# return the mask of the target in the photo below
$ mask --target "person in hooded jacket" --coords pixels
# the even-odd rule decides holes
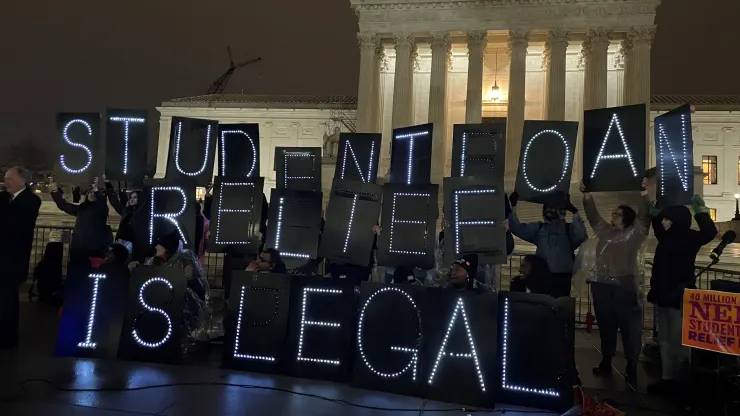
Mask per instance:
[[[478,258],[477,254],[467,254],[454,261],[450,269],[450,277],[448,282],[444,288],[452,290],[463,291],[469,290],[479,293],[490,292],[494,291],[491,287],[477,280],[476,277],[478,266]]]
[[[143,192],[139,190],[132,190],[127,194],[125,190],[116,192],[109,180],[104,175],[105,191],[110,204],[121,217],[117,231],[115,236],[115,240],[121,240],[129,242],[132,247],[131,259],[142,263],[146,257],[146,245],[142,245],[139,241],[138,237],[134,230],[134,226],[135,216],[144,204],[143,201]]]
[[[700,248],[714,239],[718,231],[701,197],[696,194],[692,199],[693,215],[700,230],[691,230],[692,218],[690,210],[685,206],[671,206],[664,209],[657,215],[652,218],[652,224],[658,244],[655,250],[650,284],[651,288],[647,297],[648,301],[656,306],[658,311],[658,341],[661,353],[662,373],[661,381],[648,386],[648,392],[659,395],[677,393],[683,371],[687,368],[689,352],[687,347],[682,346],[682,313],[683,293],[685,288],[695,288],[695,259]]]

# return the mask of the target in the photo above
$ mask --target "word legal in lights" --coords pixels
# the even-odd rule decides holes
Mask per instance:
[[[682,344],[690,347],[714,351],[725,354],[740,355],[740,294],[706,290],[686,290],[684,294],[683,306]]]

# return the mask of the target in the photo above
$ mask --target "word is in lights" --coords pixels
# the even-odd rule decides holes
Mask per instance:
[[[82,124],[87,130],[89,136],[93,135],[92,127],[87,121],[80,119],[73,119],[66,124],[63,130],[63,137],[66,143],[73,147],[81,149],[87,153],[87,161],[82,168],[78,169],[70,168],[66,163],[64,154],[60,155],[60,165],[65,171],[71,174],[79,174],[85,172],[90,166],[92,162],[92,152],[89,147],[83,144],[74,142],[70,139],[68,132],[71,126],[75,124]]]
[[[156,283],[166,285],[169,289],[171,294],[174,289],[172,285],[168,280],[161,277],[153,277],[145,282],[140,289],[138,299],[140,305],[149,312],[157,313],[165,318],[167,322],[167,331],[165,335],[161,340],[154,342],[148,342],[141,339],[134,325],[132,335],[137,344],[144,347],[153,349],[159,347],[165,343],[171,338],[173,330],[172,322],[168,314],[162,309],[150,306],[144,300],[143,295],[146,288],[150,285]]]
[[[341,361],[335,360],[331,360],[307,357],[303,356],[304,337],[305,331],[307,326],[318,326],[339,328],[340,324],[335,322],[315,321],[308,320],[306,317],[306,312],[309,293],[313,293],[335,295],[341,295],[342,291],[338,289],[304,288],[303,293],[301,314],[300,329],[297,354],[296,360],[339,366]]]
[[[245,295],[248,288],[246,286],[242,286],[241,291],[235,339],[233,356],[234,358],[243,359],[273,362],[277,360],[273,357],[252,355],[239,353],[239,348],[242,323],[242,318],[244,307]],[[250,287],[249,290],[262,291],[269,291],[275,294],[275,305],[273,315],[267,320],[260,323],[253,323],[254,325],[263,326],[269,325],[274,319],[276,317],[279,306],[279,301],[276,289],[255,287]]]
[[[280,244],[282,235],[283,223],[283,217],[285,197],[279,198],[278,213],[278,218],[276,226],[277,230],[276,229],[275,246],[274,245],[275,250],[280,250]],[[280,251],[281,257],[287,257],[308,259],[311,257],[307,254],[294,253],[284,252]]]
[[[627,159],[630,165],[634,177],[638,177],[638,173],[633,161],[632,155],[628,146],[616,112],[612,118],[601,146],[597,157],[590,178],[594,178],[600,162],[603,159],[611,160],[616,159]],[[612,130],[612,127],[616,125],[619,134],[625,151],[623,154],[611,154],[607,155],[603,153]]]
[[[207,166],[210,157],[209,152],[210,147],[211,129],[210,123],[207,127],[205,149],[205,153],[202,166],[198,171],[192,172],[188,172],[184,171],[180,164],[180,150],[181,144],[182,128],[183,122],[178,122],[176,138],[175,149],[175,165],[177,170],[182,174],[188,176],[194,177],[202,174],[205,170]]]
[[[129,124],[131,123],[142,124],[146,122],[146,120],[142,118],[115,117],[114,117],[110,117],[109,120],[113,122],[124,122],[124,160],[123,175],[128,174],[129,146]]]
[[[88,349],[95,349],[97,344],[92,341],[95,323],[95,318],[96,314],[100,280],[107,278],[104,274],[90,274],[89,276],[93,281],[93,285],[90,310],[85,341],[78,343],[78,347]]]
[[[228,245],[246,245],[250,242],[242,241],[222,241],[220,238],[221,232],[221,219],[222,213],[240,213],[247,214],[252,211],[248,209],[227,209],[223,208],[223,198],[224,188],[229,187],[254,187],[254,183],[238,182],[221,182],[219,193],[218,210],[217,214],[216,231],[215,244]]]
[[[461,253],[460,242],[460,226],[496,225],[496,221],[460,221],[460,195],[477,195],[496,194],[496,189],[479,189],[477,190],[460,190],[454,192],[454,207],[455,241],[455,253]]]
[[[558,184],[560,184],[568,173],[570,156],[570,150],[566,138],[560,133],[558,131],[547,129],[535,134],[528,142],[525,148],[524,154],[522,158],[522,169],[523,177],[526,183],[532,190],[543,193],[551,192],[557,188]],[[538,188],[534,185],[533,185],[528,176],[527,165],[527,157],[532,143],[539,137],[546,134],[553,134],[560,138],[565,148],[565,152],[562,170],[560,179],[553,185],[547,188]]]
[[[689,188],[689,176],[690,168],[688,165],[688,151],[687,147],[688,135],[686,123],[686,115],[681,115],[682,129],[682,155],[679,155],[682,159],[683,166],[681,167],[676,154],[671,147],[669,140],[662,123],[658,125],[659,133],[659,149],[660,153],[659,158],[661,175],[660,186],[661,195],[665,195],[665,169],[664,165],[667,153],[670,157],[675,167],[684,192],[688,192]]]
[[[363,183],[370,183],[372,179],[371,177],[372,171],[374,151],[374,147],[375,143],[371,141],[371,146],[369,159],[369,163],[367,176],[366,178],[361,168],[357,157],[348,139],[345,143],[345,148],[343,158],[341,174],[341,179],[345,179],[345,173],[347,162],[347,156],[349,152],[353,160],[355,166]]]
[[[156,187],[157,186],[151,188],[151,210],[149,234],[149,243],[154,244],[154,227],[155,219],[162,218],[168,221],[174,225],[178,231],[183,242],[187,245],[187,239],[180,226],[177,220],[179,216],[183,215],[187,208],[187,198],[183,189],[179,187],[169,186],[162,186]],[[157,213],[155,210],[155,198],[156,192],[179,192],[182,198],[183,204],[179,212],[175,213]]]
[[[414,154],[414,141],[417,137],[426,136],[430,135],[428,131],[423,131],[421,132],[415,132],[396,136],[395,139],[402,140],[409,140],[409,148],[407,170],[407,179],[406,184],[409,185],[412,183],[413,154]]]
[[[425,255],[425,252],[421,251],[415,251],[397,250],[393,248],[393,239],[395,227],[395,224],[410,224],[421,225],[426,224],[426,221],[408,220],[396,220],[396,209],[397,199],[400,197],[421,197],[429,199],[432,195],[428,193],[394,193],[393,196],[390,231],[389,238],[389,251],[393,253],[409,255]]]
[[[248,139],[251,146],[252,152],[252,161],[250,169],[246,176],[251,177],[254,172],[258,155],[254,141],[247,133],[241,130],[225,130],[221,132],[221,143],[220,147],[221,153],[221,162],[222,176],[226,176],[226,148],[225,143],[226,139],[226,135],[232,134],[235,135],[243,135]]]

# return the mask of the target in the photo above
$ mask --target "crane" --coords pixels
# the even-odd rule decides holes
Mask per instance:
[[[228,54],[230,63],[228,70],[216,80],[213,83],[206,93],[208,95],[223,94],[224,91],[229,82],[229,81],[235,70],[261,61],[261,57],[254,58],[238,64],[235,64],[232,55],[231,48],[227,47]]]

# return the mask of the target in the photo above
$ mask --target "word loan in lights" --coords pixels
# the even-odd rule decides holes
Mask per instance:
[[[180,165],[180,151],[182,132],[182,128],[183,122],[178,122],[176,139],[175,148],[175,161],[176,169],[182,174],[188,176],[194,177],[199,175],[203,173],[207,166],[209,160],[209,153],[211,133],[211,126],[210,123],[207,127],[205,149],[205,154],[201,168],[195,172],[188,172],[184,171]]]
[[[425,255],[425,252],[417,251],[395,250],[393,247],[393,243],[395,224],[407,224],[422,225],[426,224],[426,221],[408,220],[396,220],[396,205],[398,197],[419,197],[430,198],[432,194],[426,193],[395,193],[393,196],[391,223],[389,238],[389,251],[393,253],[411,255]]]
[[[361,178],[363,183],[367,183],[371,182],[371,175],[373,163],[374,149],[374,140],[371,145],[367,178],[365,178],[356,155],[348,139],[345,143],[345,148],[343,158],[342,168],[341,175],[341,179],[345,179],[345,172],[347,161],[347,157],[348,153],[351,154],[355,166]]]
[[[242,241],[230,241],[228,242],[220,240],[221,222],[221,213],[240,213],[247,214],[252,211],[248,209],[223,209],[223,195],[225,187],[236,187],[240,186],[247,187],[254,187],[254,183],[248,183],[244,182],[240,183],[234,182],[222,182],[219,192],[218,213],[216,227],[216,234],[215,243],[225,245],[246,245],[250,242]]]
[[[461,161],[460,176],[465,176],[466,165],[467,160],[472,160],[467,155],[467,145],[469,132],[464,132],[462,136],[461,147]],[[492,142],[494,147],[494,154],[498,151],[496,141],[494,135],[487,133],[479,133],[482,135],[488,136]],[[494,168],[493,162],[487,157],[482,159],[484,159],[488,161],[493,171]]]
[[[286,198],[282,197],[279,199],[278,212],[278,219],[276,225],[276,236],[274,250],[280,250],[281,234],[283,223],[284,199]],[[286,252],[280,252],[281,256],[284,257],[299,258],[308,259],[311,257],[307,254],[294,253]]]
[[[303,292],[301,318],[299,338],[298,349],[296,360],[301,361],[312,362],[322,364],[327,364],[336,366],[340,365],[340,361],[305,357],[303,355],[303,343],[306,326],[317,326],[339,328],[340,324],[335,322],[313,321],[306,320],[306,311],[309,293],[314,293],[336,295],[341,295],[342,291],[338,289],[308,288],[304,288]]]
[[[545,389],[537,389],[511,385],[507,381],[507,369],[508,347],[508,333],[509,311],[509,300],[505,298],[504,305],[504,325],[503,332],[502,355],[502,388],[513,391],[522,392],[554,397],[559,397],[559,393],[551,389],[543,390]]]
[[[627,159],[630,165],[634,177],[638,177],[638,173],[633,161],[631,153],[626,141],[619,119],[616,113],[614,113],[601,146],[597,157],[590,178],[594,178],[601,159]],[[616,125],[619,134],[625,151],[625,154],[614,154],[606,155],[603,153],[612,130],[612,127]]]
[[[123,174],[128,174],[129,136],[129,124],[132,123],[142,124],[145,123],[145,119],[141,118],[115,117],[110,117],[109,120],[113,122],[124,122],[124,161]]]
[[[72,141],[69,136],[68,131],[73,124],[82,124],[87,130],[89,136],[93,135],[92,127],[87,121],[80,119],[73,119],[66,124],[63,130],[63,137],[66,143],[71,146],[77,148],[84,150],[87,154],[87,162],[81,169],[73,169],[68,166],[65,161],[65,154],[60,155],[60,165],[65,171],[71,174],[79,174],[85,172],[90,166],[92,162],[92,152],[89,147]]]
[[[429,135],[429,131],[423,131],[421,132],[416,132],[395,136],[395,139],[400,140],[409,140],[409,156],[407,168],[407,185],[410,185],[412,182],[413,152],[414,146],[414,142],[415,138]]]
[[[419,353],[418,348],[413,348],[394,346],[390,347],[391,351],[396,351],[408,353],[411,355],[410,361],[404,368],[397,372],[393,373],[384,373],[375,369],[370,363],[365,353],[363,345],[363,333],[365,312],[368,306],[375,297],[381,294],[386,293],[390,294],[395,293],[399,293],[405,296],[418,316],[418,308],[411,296],[407,292],[395,287],[385,287],[372,294],[367,300],[361,309],[358,325],[357,342],[362,359],[365,364],[370,371],[379,376],[385,378],[397,378],[411,369],[412,371],[412,380],[416,380],[418,357]],[[417,330],[417,336],[421,334]]]
[[[181,187],[165,186],[161,187],[151,187],[151,208],[150,227],[149,231],[150,235],[149,243],[154,244],[154,223],[156,218],[162,218],[168,221],[174,225],[178,231],[183,243],[187,244],[187,240],[177,220],[178,217],[184,214],[187,208],[187,198],[185,193]],[[180,211],[176,213],[156,213],[155,208],[155,194],[157,191],[168,192],[179,192],[182,197],[183,205]]]
[[[244,308],[244,302],[246,290],[247,288],[242,285],[239,307],[237,322],[236,333],[233,356],[234,358],[264,361],[275,362],[275,357],[259,356],[238,353],[239,348],[240,338],[242,323],[242,316]]]
[[[543,193],[549,192],[555,190],[557,187],[563,180],[567,174],[569,167],[569,160],[570,150],[566,138],[560,133],[554,130],[547,129],[535,134],[527,143],[522,160],[522,167],[523,177],[526,183],[532,190]],[[538,188],[532,184],[532,183],[529,179],[527,169],[527,158],[531,145],[536,139],[545,134],[553,134],[560,138],[565,148],[563,167],[560,179],[553,185],[547,188]]]
[[[669,140],[662,123],[658,125],[659,145],[659,149],[660,153],[659,157],[661,178],[660,183],[660,187],[661,195],[665,195],[665,169],[664,165],[666,157],[666,152],[670,157],[675,167],[684,192],[688,192],[689,188],[689,181],[688,151],[687,146],[688,136],[686,115],[681,114],[682,130],[682,157],[683,167],[681,167],[676,155],[671,147]]]
[[[463,226],[497,225],[496,221],[460,221],[460,195],[477,195],[496,194],[496,190],[492,189],[479,189],[477,190],[460,190],[454,192],[455,237],[455,253],[461,253],[460,242],[460,227]]]
[[[464,303],[462,298],[458,298],[456,305],[446,331],[443,341],[441,345],[435,362],[429,377],[428,384],[432,385],[441,361],[446,356],[450,356],[460,358],[469,358],[473,360],[478,378],[480,387],[482,392],[486,391],[483,375],[475,346]],[[445,349],[449,341],[450,334],[457,320],[458,313],[462,316],[471,352],[463,354],[452,354]]]
[[[160,340],[156,342],[147,342],[141,339],[138,334],[136,328],[133,329],[132,334],[135,341],[141,346],[149,348],[157,348],[164,344],[171,338],[173,330],[172,322],[168,314],[164,310],[150,306],[144,301],[143,294],[145,290],[150,284],[159,283],[163,283],[168,287],[170,291],[174,290],[172,284],[167,280],[161,277],[153,277],[145,282],[140,289],[138,299],[141,306],[148,311],[162,315],[167,320],[167,331],[165,336]]]
[[[78,343],[78,347],[89,349],[96,349],[96,343],[92,341],[92,339],[94,328],[100,281],[106,278],[106,275],[102,274],[90,274],[89,276],[93,281],[93,285],[89,318],[88,317],[88,322],[85,341]]]
[[[221,142],[220,146],[221,154],[221,163],[222,175],[226,177],[226,147],[225,145],[226,135],[231,134],[237,134],[245,136],[249,141],[252,151],[252,163],[249,171],[246,176],[251,177],[254,172],[258,155],[254,141],[247,133],[241,130],[225,130],[221,132]]]

